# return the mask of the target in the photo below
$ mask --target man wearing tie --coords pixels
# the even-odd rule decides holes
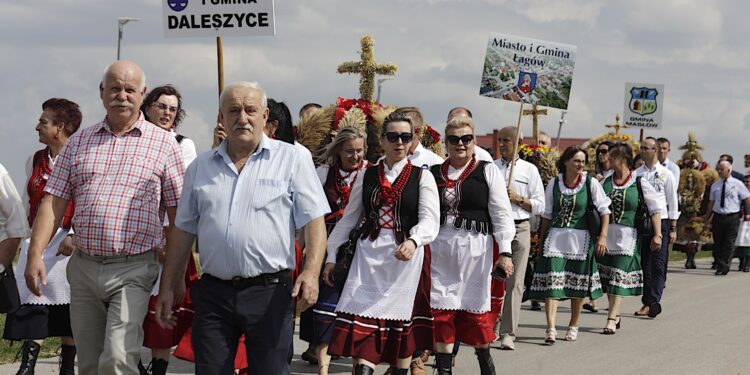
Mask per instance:
[[[729,271],[739,225],[739,220],[742,214],[745,221],[750,221],[750,192],[742,182],[731,175],[732,167],[730,161],[719,161],[716,169],[719,175],[720,179],[713,183],[710,189],[709,202],[705,220],[706,224],[712,231],[715,246],[714,250],[716,266],[716,275],[727,275]],[[740,212],[742,200],[745,202],[745,212]]]

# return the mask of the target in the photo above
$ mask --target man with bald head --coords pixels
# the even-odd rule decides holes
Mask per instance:
[[[716,267],[715,275],[727,275],[730,269],[731,260],[733,256],[740,218],[746,221],[750,221],[750,192],[742,181],[732,177],[732,165],[728,160],[718,162],[716,169],[720,179],[712,184],[710,189],[709,202],[705,222],[712,230],[714,242],[714,255]],[[743,200],[745,212],[741,212]]]
[[[517,150],[512,149],[516,136],[516,127],[505,127],[498,132],[499,149],[501,158],[495,161],[507,182],[510,177],[511,164],[514,162],[512,181],[507,189],[511,205],[516,232],[515,236],[511,243],[512,253],[512,260],[515,272],[506,281],[506,294],[502,309],[501,322],[499,331],[502,350],[515,350],[514,342],[519,322],[525,275],[529,257],[531,242],[531,222],[532,216],[541,215],[545,208],[545,195],[544,186],[536,166],[519,158]]]
[[[293,298],[298,297],[297,304],[301,311],[316,303],[319,275],[325,254],[326,232],[323,217],[330,210],[310,155],[291,144],[269,138],[263,131],[269,114],[266,95],[260,85],[254,82],[237,82],[226,87],[220,97],[220,121],[225,127],[227,136],[218,147],[201,155],[188,167],[174,228],[171,235],[156,308],[156,319],[167,328],[177,323],[171,307],[182,298],[184,272],[193,242],[197,235],[203,276],[191,289],[191,298],[195,308],[192,335],[196,374],[232,374],[239,339],[244,333],[249,374],[289,374],[293,331]],[[306,253],[304,268],[293,285],[291,274],[295,266],[295,230],[304,230]]]
[[[454,117],[465,117],[472,118],[472,113],[468,108],[462,107],[455,107],[449,111],[446,122],[450,122]],[[491,154],[478,145],[474,148],[474,153],[478,161],[484,161],[493,162],[494,160]]]
[[[99,87],[100,95],[107,114],[104,120],[75,134],[59,156],[52,174],[45,188],[46,195],[39,208],[33,228],[25,276],[27,285],[34,294],[41,295],[39,284],[46,285],[46,269],[41,257],[54,231],[60,224],[70,200],[76,201],[76,214],[73,218],[75,252],[68,263],[67,274],[71,292],[70,320],[77,347],[79,374],[139,374],[137,366],[143,341],[142,323],[146,313],[151,290],[158,276],[157,249],[162,241],[162,220],[159,213],[160,204],[164,205],[172,224],[183,181],[183,162],[180,147],[173,136],[145,120],[139,109],[146,91],[145,76],[138,64],[119,60],[107,67]]]

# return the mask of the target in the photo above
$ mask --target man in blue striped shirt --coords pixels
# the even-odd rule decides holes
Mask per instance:
[[[198,238],[203,276],[190,290],[195,310],[193,337],[197,374],[231,374],[239,337],[245,334],[249,372],[260,374],[288,374],[293,325],[292,298],[297,297],[302,310],[310,306],[317,300],[319,274],[325,253],[326,235],[323,217],[329,210],[322,188],[318,181],[312,160],[292,145],[268,138],[263,132],[268,115],[266,96],[261,87],[255,82],[238,82],[227,87],[220,96],[220,121],[226,129],[227,137],[218,147],[199,156],[187,170],[174,228],[171,234],[156,313],[161,325],[170,326],[176,322],[171,310],[184,294],[182,278],[193,240]],[[295,230],[303,229],[306,241],[306,259],[304,269],[292,286],[291,271],[295,265],[294,248]]]

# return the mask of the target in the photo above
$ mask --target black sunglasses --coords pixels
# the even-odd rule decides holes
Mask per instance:
[[[402,143],[406,143],[410,142],[413,138],[413,134],[411,133],[405,133],[387,132],[385,135],[386,139],[391,143],[396,143],[400,138],[402,142]]]
[[[609,150],[607,149],[598,149],[597,152],[599,154],[605,154],[609,152]]]
[[[446,136],[446,141],[447,139],[448,143],[455,146],[460,141],[465,145],[469,143],[474,140],[474,135],[472,134],[468,134],[460,137],[455,135],[450,135]]]

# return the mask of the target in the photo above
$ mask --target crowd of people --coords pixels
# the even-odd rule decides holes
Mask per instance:
[[[45,101],[35,130],[45,147],[29,157],[23,199],[0,165],[0,209],[1,213],[0,272],[3,278],[14,278],[13,261],[21,246],[14,272],[21,305],[7,314],[3,338],[22,341],[19,374],[33,374],[43,339],[62,336],[60,374],[73,374],[77,356],[79,374],[166,374],[173,346],[175,356],[194,361],[196,374],[289,374],[296,312],[300,312],[300,337],[310,344],[302,358],[319,366],[319,374],[328,374],[332,357],[351,357],[354,374],[374,374],[376,364],[388,363],[390,375],[424,372],[423,362],[433,353],[438,374],[451,374],[459,343],[473,347],[481,375],[496,374],[489,344],[498,339],[501,349],[513,351],[524,299],[544,304],[547,324],[544,342],[552,346],[557,340],[557,311],[560,301],[571,300],[571,315],[563,340],[578,340],[580,311],[597,309],[596,300],[606,293],[609,311],[601,333],[613,336],[621,326],[622,298],[640,296],[644,306],[634,314],[654,318],[661,314],[669,245],[676,240],[679,170],[668,158],[669,140],[645,138],[636,151],[627,143],[604,142],[597,147],[595,169],[588,170],[588,153],[578,145],[565,148],[556,164],[559,174],[545,185],[536,166],[519,158],[514,142],[522,137],[513,126],[498,130],[498,160],[478,146],[471,111],[460,106],[449,111],[443,131],[447,159],[423,147],[419,140],[426,126],[418,107],[401,107],[385,117],[379,136],[383,156],[372,164],[366,158],[368,132],[356,127],[337,128],[321,153],[296,143],[290,111],[283,102],[269,98],[256,82],[236,82],[223,89],[212,149],[198,156],[193,142],[175,131],[186,116],[180,92],[170,84],[147,91],[144,72],[134,62],[118,61],[106,67],[99,89],[106,116],[102,121],[79,131],[83,116],[77,104],[57,97]],[[713,225],[716,275],[726,275],[733,256],[739,255],[744,272],[750,269],[750,176],[732,177],[731,156],[716,165],[720,178],[712,187],[706,222]],[[310,116],[321,107],[311,102],[300,110],[300,117]],[[150,363],[141,360],[142,346],[151,349]],[[541,246],[532,250],[531,237],[538,230]],[[197,271],[194,250],[198,251],[201,274]]]

